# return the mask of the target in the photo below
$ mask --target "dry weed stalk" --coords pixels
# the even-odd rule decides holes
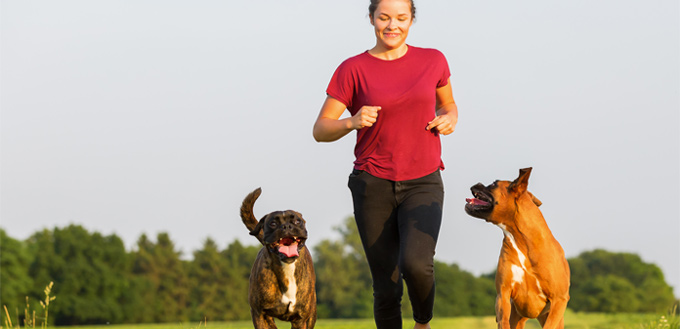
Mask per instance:
[[[3,305],[6,315],[5,322],[5,324],[8,328],[12,328],[12,324],[10,316],[8,311],[6,305]]]
[[[46,297],[44,301],[40,301],[40,303],[43,308],[45,312],[41,328],[47,328],[48,324],[49,306],[50,302],[56,299],[56,296],[50,296],[53,285],[51,281],[44,291]],[[26,296],[26,307],[24,311],[24,328],[35,328],[36,322],[36,313],[34,309],[32,312],[32,318],[30,312],[29,298]],[[6,329],[21,329],[21,326],[19,322],[19,318],[18,309],[16,314],[17,318],[16,328],[14,327],[12,322],[11,317],[7,309],[6,305],[3,305],[5,311],[6,317],[4,321]],[[4,328],[0,326],[0,329]]]
[[[43,308],[45,312],[45,316],[42,328],[47,328],[48,319],[49,307],[50,301],[56,300],[56,296],[54,296],[50,297],[51,290],[53,286],[53,282],[49,282],[51,283],[45,288],[44,292],[46,297],[45,296],[45,301],[40,301],[40,303]]]

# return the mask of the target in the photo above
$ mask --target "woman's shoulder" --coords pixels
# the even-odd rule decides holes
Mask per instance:
[[[416,54],[422,56],[445,57],[443,53],[437,49],[433,48],[418,47],[409,45],[409,51],[413,51]]]
[[[429,63],[429,65],[435,65],[441,67],[448,67],[448,62],[445,56],[442,52],[437,49],[431,48],[417,47],[409,46],[409,52],[411,52],[410,61],[414,62],[425,63]]]
[[[367,60],[370,56],[368,53],[368,51],[364,51],[364,52],[358,54],[350,57],[344,60],[340,65],[355,65],[359,63],[361,63]]]
[[[340,63],[336,70],[342,72],[354,72],[361,69],[361,67],[366,65],[370,60],[370,56],[366,50],[365,52],[352,56],[346,59]]]

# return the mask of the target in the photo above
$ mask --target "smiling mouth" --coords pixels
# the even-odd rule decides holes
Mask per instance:
[[[486,201],[480,197],[477,197],[473,198],[466,198],[466,202],[471,205],[476,206],[486,206],[490,205],[490,202]]]
[[[276,242],[274,242],[271,246],[277,250],[281,254],[288,258],[299,257],[298,246],[304,245],[304,240],[305,239],[293,236],[291,237],[285,237],[280,239]]]
[[[469,214],[476,213],[485,212],[489,211],[493,209],[493,197],[484,189],[474,186],[471,190],[474,198],[466,198],[466,202],[465,209]]]

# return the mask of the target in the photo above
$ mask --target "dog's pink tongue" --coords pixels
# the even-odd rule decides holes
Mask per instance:
[[[466,202],[473,205],[488,205],[489,203],[485,201],[475,198],[466,198]]]
[[[279,252],[283,254],[287,257],[292,257],[299,256],[297,247],[299,243],[295,242],[291,244],[286,246],[287,245],[280,245],[278,249]]]

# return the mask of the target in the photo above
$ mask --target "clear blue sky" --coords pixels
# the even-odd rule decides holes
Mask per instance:
[[[332,73],[341,61],[374,46],[365,0],[321,1],[10,1],[0,4],[0,120],[0,225],[14,238],[25,239],[37,230],[74,223],[104,234],[118,233],[131,249],[140,235],[166,231],[188,258],[210,236],[223,247],[235,240],[256,245],[241,223],[237,213],[243,196],[258,186],[264,188],[255,215],[281,209],[298,209],[307,219],[311,245],[338,235],[332,229],[353,213],[346,182],[352,163],[353,134],[335,143],[317,144],[310,134]],[[444,220],[436,258],[477,274],[494,270],[503,234],[498,228],[466,215],[462,209],[473,183],[515,178],[519,168],[534,166],[529,189],[544,202],[542,211],[569,258],[595,248],[636,253],[661,267],[678,296],[680,292],[680,14],[678,1],[603,0],[599,1],[416,1],[418,14],[407,43],[441,50],[449,61],[460,118],[456,133],[443,137],[446,193]]]

